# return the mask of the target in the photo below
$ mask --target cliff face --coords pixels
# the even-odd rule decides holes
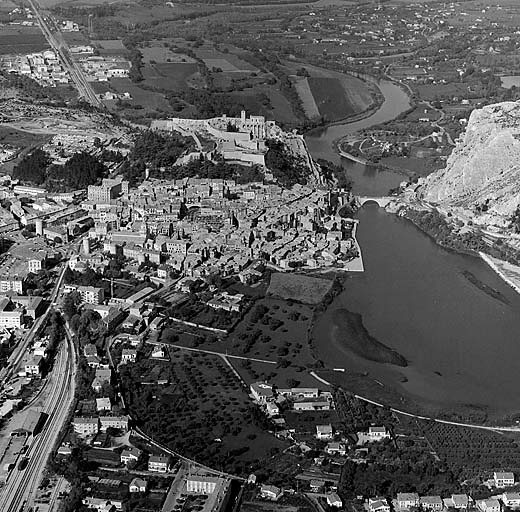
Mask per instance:
[[[480,220],[490,224],[505,225],[520,201],[520,104],[512,101],[488,106],[472,112],[465,133],[448,159],[446,168],[426,177],[423,196],[426,200],[448,208],[459,207],[472,210],[475,206],[487,203],[488,211]]]

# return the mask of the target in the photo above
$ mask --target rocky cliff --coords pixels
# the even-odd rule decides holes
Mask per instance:
[[[508,224],[508,220],[520,201],[520,103],[512,102],[504,102],[473,111],[468,122],[467,128],[448,160],[446,168],[430,175],[425,181],[423,196],[427,201],[449,208],[459,207],[469,211],[485,205],[483,214],[476,213],[475,221],[504,226]]]

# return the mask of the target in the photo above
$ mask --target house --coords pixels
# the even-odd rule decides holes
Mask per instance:
[[[133,447],[130,447],[123,450],[120,456],[121,463],[127,465],[132,462],[137,462],[141,456],[142,455],[142,451],[137,448]]]
[[[265,405],[266,403],[274,398],[273,387],[265,382],[258,382],[250,385],[250,389],[253,399],[261,405]]]
[[[110,398],[108,397],[103,397],[101,398],[96,398],[96,408],[98,412],[105,411],[111,411],[111,405]]]
[[[220,486],[224,479],[218,477],[201,475],[190,475],[186,480],[186,491],[191,493],[200,494],[204,494],[208,495],[213,493]]]
[[[41,368],[43,361],[43,357],[40,355],[34,355],[25,365],[25,371],[26,375],[39,376],[40,376],[41,372]]]
[[[298,411],[318,411],[322,410],[325,411],[331,409],[331,404],[329,400],[324,398],[318,399],[306,399],[293,402],[293,410]]]
[[[98,418],[88,417],[74,417],[72,423],[74,432],[83,437],[91,436],[97,434],[99,430],[99,422]]]
[[[399,508],[404,509],[409,509],[413,507],[417,507],[419,504],[419,495],[415,493],[397,493],[397,503]]]
[[[97,356],[97,349],[96,345],[92,344],[93,343],[89,343],[84,346],[83,351],[85,357],[93,356]]]
[[[76,289],[80,294],[83,301],[88,304],[101,304],[104,299],[104,289],[99,287],[87,286],[80,286]]]
[[[501,499],[504,505],[508,508],[513,510],[518,509],[520,508],[520,493],[516,492],[504,492],[501,497]]]
[[[344,443],[336,442],[329,442],[325,450],[326,453],[332,455],[336,455],[345,456],[347,452],[347,448],[345,444]]]
[[[468,508],[470,503],[470,498],[465,494],[454,494],[449,498],[445,498],[443,501],[446,508],[464,509],[464,510]]]
[[[122,510],[122,501],[117,500],[102,498],[89,497],[85,497],[82,501],[83,505],[90,509],[94,509],[100,512],[108,512],[112,510],[114,506],[116,510]]]
[[[133,363],[136,361],[137,355],[137,351],[134,349],[130,349],[124,348],[122,351],[121,359],[121,363]]]
[[[151,354],[151,357],[155,359],[164,359],[166,356],[165,351],[163,347],[157,346],[158,347],[154,347]]]
[[[36,274],[41,270],[45,264],[47,258],[47,254],[42,251],[28,259],[27,262],[28,268],[28,272]]]
[[[105,431],[109,428],[113,428],[119,430],[128,430],[128,416],[100,416],[99,418],[101,425],[101,431]]]
[[[266,411],[267,415],[271,417],[276,416],[280,413],[279,407],[274,403],[272,402],[268,402],[266,405]]]
[[[322,492],[325,486],[325,481],[321,480],[314,479],[310,481],[310,488],[311,492],[316,492],[314,493]]]
[[[148,485],[146,480],[138,478],[135,478],[130,482],[129,487],[129,492],[132,493],[142,493],[146,492],[147,488]]]
[[[332,427],[329,423],[328,425],[316,425],[316,438],[319,440],[331,440],[333,437],[333,431]]]
[[[501,512],[501,504],[499,500],[497,499],[491,498],[493,499],[488,499],[478,500],[476,503],[477,508],[482,512]]]
[[[382,497],[375,497],[373,498],[369,498],[368,503],[368,508],[369,512],[390,512],[390,507],[386,498]]]
[[[439,496],[424,496],[420,498],[420,504],[422,509],[425,510],[435,511],[439,511],[443,510],[444,506],[443,499]]]
[[[278,501],[282,495],[282,492],[280,488],[276,486],[272,485],[262,485],[260,489],[260,496],[265,499],[267,499],[273,501]]]
[[[111,378],[111,370],[104,368],[97,368],[96,370],[95,377],[92,383],[92,387],[96,392],[100,392],[104,384],[110,384]]]
[[[499,488],[503,488],[513,486],[515,483],[514,473],[510,472],[494,472],[493,477],[495,487]]]
[[[214,309],[219,309],[224,310],[230,312],[240,312],[241,308],[241,302],[243,298],[243,294],[238,294],[232,295],[227,292],[223,292],[217,295],[212,299],[207,302],[207,305]]]
[[[338,495],[337,493],[333,492],[329,494],[328,493],[326,498],[327,504],[328,506],[338,508],[342,508],[343,504],[343,503],[341,499]]]
[[[508,508],[512,510],[515,510],[520,508],[520,493],[518,492],[505,492],[501,497],[502,503]]]
[[[385,426],[371,426],[368,431],[368,435],[372,440],[377,441],[387,438],[390,438],[390,435]]]
[[[156,472],[160,473],[164,473],[168,472],[170,465],[170,458],[167,456],[156,455],[152,455],[149,459],[148,464],[148,471]]]

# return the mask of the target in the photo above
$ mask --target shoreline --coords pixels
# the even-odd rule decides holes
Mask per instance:
[[[492,257],[482,252],[478,252],[481,258],[500,278],[504,281],[515,291],[520,295],[520,284],[516,283],[504,273],[504,271],[498,266],[497,262],[500,262],[506,264],[508,263]]]

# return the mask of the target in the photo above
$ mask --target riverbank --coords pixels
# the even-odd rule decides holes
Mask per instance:
[[[482,259],[512,288],[520,295],[520,268],[509,263],[490,256],[482,252],[478,253]]]

